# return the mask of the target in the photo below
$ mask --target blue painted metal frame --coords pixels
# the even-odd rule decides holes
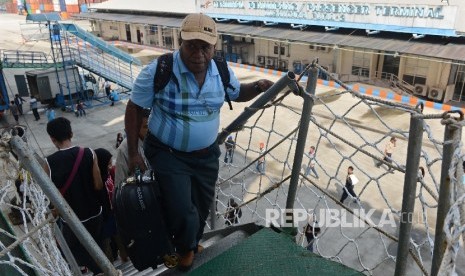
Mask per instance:
[[[0,99],[0,112],[4,112],[3,111],[8,109],[9,107],[9,99],[7,90],[5,82],[3,72],[3,70],[0,66],[0,89],[2,92],[1,96],[3,100],[2,102]],[[3,103],[5,104],[2,104]]]
[[[129,63],[133,63],[137,65],[142,65],[141,61],[138,59],[111,45],[97,37],[89,33],[75,24],[69,23],[58,22],[62,29],[78,37],[96,47],[107,53],[116,57],[124,61]]]

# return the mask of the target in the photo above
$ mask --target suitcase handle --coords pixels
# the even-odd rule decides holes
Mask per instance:
[[[128,183],[139,184],[144,182],[145,180],[146,182],[148,177],[150,181],[155,181],[155,176],[153,170],[146,170],[143,174],[138,166],[137,168],[136,166],[134,176],[129,177],[125,182]]]

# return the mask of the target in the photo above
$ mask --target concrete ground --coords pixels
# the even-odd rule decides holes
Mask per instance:
[[[306,180],[299,184],[297,207],[308,209],[342,208],[331,200],[329,196],[339,199],[342,192],[341,183],[345,178],[347,165],[356,165],[356,174],[360,180],[354,191],[360,196],[361,205],[351,203],[350,197],[345,204],[351,208],[376,209],[378,214],[384,209],[401,210],[404,174],[397,170],[394,174],[385,173],[385,169],[374,167],[373,159],[363,154],[311,124],[307,140],[306,151],[311,144],[317,145],[317,168],[321,179],[310,178],[312,185]],[[317,122],[338,134],[349,142],[362,147],[371,153],[380,156],[390,131],[399,138],[394,160],[400,165],[405,165],[407,154],[407,139],[410,116],[404,111],[384,105],[367,104],[348,94],[339,94],[331,88],[318,86],[317,95],[329,95],[315,105],[312,112]],[[320,255],[327,257],[337,255],[343,263],[360,270],[365,266],[371,269],[384,258],[389,259],[372,271],[377,275],[393,275],[393,261],[386,257],[387,253],[396,255],[395,244],[388,239],[380,237],[378,232],[364,233],[351,229],[324,229],[317,247]],[[252,130],[248,128],[240,132],[237,138],[238,146],[233,166],[223,166],[220,175],[221,180],[227,178],[258,156],[257,150],[259,142],[266,141],[271,146],[297,126],[302,105],[302,99],[291,94],[283,101],[288,108],[281,108],[275,113],[269,108],[260,119],[257,114],[247,123],[250,127],[257,119],[259,128]],[[114,145],[117,133],[123,131],[124,114],[126,101],[121,101],[113,107],[106,105],[88,109],[86,117],[77,118],[71,113],[57,110],[57,116],[64,116],[71,120],[74,134],[73,143],[95,149],[102,147],[115,153]],[[293,153],[288,149],[295,146],[295,142],[277,148],[267,159],[267,173],[263,177],[249,169],[219,189],[219,213],[223,210],[228,197],[235,196],[239,203],[251,198],[291,172]],[[444,129],[439,120],[427,120],[431,140],[425,132],[423,142],[424,156],[420,164],[430,166],[424,181],[436,195],[440,172],[440,164],[436,162],[427,163],[439,156],[442,148],[435,140],[442,141]],[[49,45],[45,42],[22,43],[18,22],[24,18],[17,15],[1,14],[0,19],[0,49],[47,51]],[[19,123],[26,126],[29,145],[44,157],[56,150],[46,132],[46,118],[42,112],[40,121],[34,121],[32,113],[21,116]],[[264,224],[265,208],[284,208],[288,181],[281,189],[277,189],[260,201],[251,203],[244,207],[243,221],[257,221]],[[436,208],[426,208],[427,226],[420,224],[414,226],[413,239],[423,242],[427,233],[434,234]],[[239,68],[233,68],[240,81],[249,82],[264,78],[276,81],[279,77]],[[233,102],[234,110],[230,111],[225,104],[222,111],[221,128],[235,119],[249,104]],[[432,197],[418,187],[417,195],[423,195],[425,203],[436,205]],[[420,250],[429,270],[428,246]],[[417,200],[415,205],[416,215],[423,217],[420,212],[424,206]],[[2,118],[4,127],[14,121],[8,114]],[[411,264],[408,275],[420,275],[420,271]],[[439,111],[426,108],[423,114],[439,114]],[[398,227],[385,230],[397,237]],[[342,120],[333,120],[337,116],[351,123],[351,129]],[[148,55],[159,54],[155,50]],[[276,131],[272,133],[267,131],[272,128]],[[462,263],[461,272],[465,271]],[[315,188],[323,189],[324,193]]]

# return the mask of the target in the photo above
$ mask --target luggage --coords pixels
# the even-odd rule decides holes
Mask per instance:
[[[128,254],[135,268],[141,271],[150,267],[155,268],[160,264],[164,263],[169,268],[177,266],[177,257],[174,253],[161,212],[160,203],[158,196],[157,184],[152,172],[147,177],[136,173],[136,177],[129,177],[127,180],[117,187],[114,196],[114,206],[118,229],[124,243],[127,248]]]

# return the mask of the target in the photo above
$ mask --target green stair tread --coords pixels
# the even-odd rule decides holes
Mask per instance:
[[[336,262],[325,259],[318,255],[312,253],[294,243],[288,235],[277,233],[269,228],[264,228],[236,246],[226,251],[204,264],[189,273],[189,275],[251,275],[284,275],[288,276],[295,275],[336,275],[340,276],[357,275],[364,275],[353,269]]]

